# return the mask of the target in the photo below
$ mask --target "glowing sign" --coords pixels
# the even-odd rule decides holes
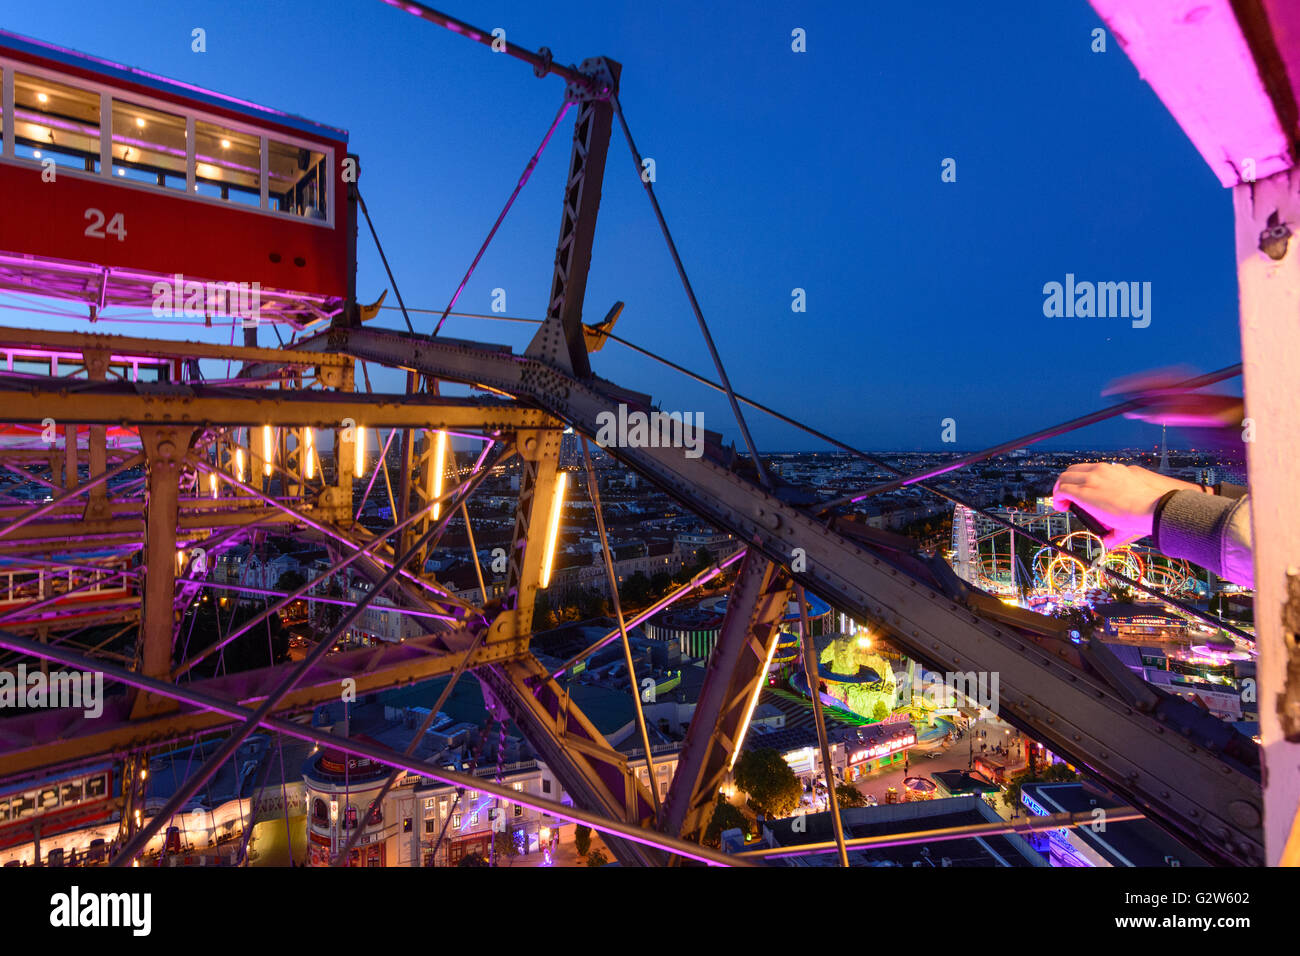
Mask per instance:
[[[872,759],[884,756],[915,744],[917,739],[913,733],[905,736],[858,751],[851,755],[849,762],[850,766]]]

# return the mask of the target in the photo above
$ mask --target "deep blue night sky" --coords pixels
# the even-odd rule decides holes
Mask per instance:
[[[1134,371],[1182,362],[1206,371],[1239,361],[1231,200],[1113,39],[1103,55],[1089,49],[1098,18],[1084,0],[910,4],[745,3],[443,0],[446,11],[531,49],[547,44],[565,64],[603,53],[623,63],[621,98],[640,149],[657,162],[657,192],[736,388],[865,449],[939,448],[941,418],[956,418],[960,449],[987,444],[1098,408],[1106,382]],[[3,28],[343,127],[362,162],[361,186],[409,306],[442,309],[555,113],[564,82],[374,0],[184,2],[47,0],[6,6]],[[587,296],[587,322],[598,321],[616,299],[627,302],[617,333],[711,376],[709,359],[616,125]],[[490,312],[492,288],[505,288],[509,315],[541,317],[548,294],[572,120],[566,120],[460,301],[461,311]],[[1082,280],[1152,282],[1151,327],[1135,330],[1125,318],[1044,318],[1042,286],[1069,273]],[[712,429],[732,423],[725,400],[613,344],[592,359],[598,375],[651,393],[668,409],[701,410]],[[1071,436],[1060,447],[1150,444],[1158,428],[1120,421]],[[525,346],[531,329],[502,323],[449,318],[443,334]],[[751,411],[755,438],[768,450],[817,447],[797,432]],[[362,299],[376,299],[388,282],[363,228],[360,285]],[[207,53],[190,52],[193,27],[207,30]],[[5,310],[5,324],[58,323]],[[944,157],[957,160],[957,183],[940,182]],[[807,53],[791,52],[791,30],[807,30]],[[807,312],[791,313],[793,288],[807,290]],[[402,328],[400,315],[385,311],[378,323]]]

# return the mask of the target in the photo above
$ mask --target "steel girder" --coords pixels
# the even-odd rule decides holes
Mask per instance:
[[[704,828],[704,812],[711,806],[745,736],[779,635],[778,626],[789,604],[790,584],[780,569],[760,553],[748,552],[731,593],[717,643],[711,653],[699,701],[693,713],[664,808],[663,831],[673,835],[688,835]]]
[[[582,315],[613,117],[610,96],[617,91],[621,65],[604,57],[584,61],[578,69],[595,82],[586,87],[570,83],[565,97],[578,102],[569,168],[562,205],[562,219],[556,250],[552,288],[546,316],[527,352],[584,377],[591,373],[583,329]]]
[[[718,851],[705,848],[619,820],[536,796],[518,793],[504,784],[412,758],[393,749],[360,739],[336,735],[268,713],[257,722],[263,727],[322,746],[336,748],[345,753],[363,756],[382,764],[462,789],[476,789],[504,800],[523,803],[560,818],[589,825],[611,837],[611,845],[625,841],[642,847],[679,854],[698,861],[726,866],[748,866],[753,864]],[[222,715],[227,723],[245,721],[256,713],[245,704],[200,690],[197,685],[173,687],[117,667],[105,667],[107,676],[153,693],[172,695],[188,709],[199,709]],[[0,630],[0,645],[83,671],[94,667],[96,663],[75,653],[51,649],[27,640],[6,635]]]
[[[1032,614],[1010,622],[992,617],[979,595],[941,586],[909,555],[886,553],[840,533],[706,456],[688,459],[680,448],[613,448],[610,452],[696,513],[754,545],[776,563],[787,562],[798,547],[807,565],[792,577],[846,613],[882,626],[906,654],[940,672],[981,671],[1000,675],[1000,710],[1010,721],[1076,765],[1085,766],[1126,799],[1212,857],[1233,864],[1260,865],[1263,861],[1258,747],[1185,701],[1157,692],[1139,695],[1097,664],[1107,653],[1099,644],[1087,661],[1051,622]],[[599,381],[582,381],[540,361],[461,343],[422,340],[393,331],[364,329],[335,329],[300,344],[306,350],[344,351],[358,358],[411,369],[446,380],[482,384],[533,402],[592,438],[598,430],[597,414],[614,411],[620,399],[602,393]]]
[[[141,429],[141,439],[146,449],[148,488],[145,516],[145,533],[142,619],[140,639],[137,643],[137,669],[146,676],[163,679],[170,676],[173,648],[172,643],[176,614],[174,609],[179,475],[194,435],[193,428],[149,426]],[[175,708],[173,702],[140,693],[134,701],[131,716],[137,718]]]
[[[103,520],[73,520],[62,522],[32,522],[18,532],[0,539],[0,553],[47,551],[65,552],[78,547],[94,549],[122,543],[139,543],[144,527],[142,519],[138,517]],[[251,529],[256,526],[291,523],[293,517],[275,509],[265,508],[240,508],[226,511],[210,511],[195,513],[181,513],[177,520],[176,529],[185,533],[218,528],[245,526]],[[138,511],[142,502],[133,502]]]
[[[5,422],[38,423],[49,417],[61,424],[120,425],[263,426],[335,428],[347,417],[366,427],[503,430],[547,428],[551,423],[548,416],[539,410],[493,400],[421,396],[346,393],[317,390],[258,389],[222,386],[77,382],[75,388],[65,381],[42,383],[0,377],[0,408]]]
[[[97,754],[123,754],[140,748],[155,747],[227,727],[234,721],[223,713],[185,706],[174,712],[132,718],[130,696],[105,697],[102,716],[87,719],[80,710],[48,710],[6,718],[0,725],[0,764],[7,777],[68,763]],[[447,651],[444,635],[430,634],[395,644],[328,655],[309,670],[298,687],[274,711],[284,715],[339,700],[343,679],[354,679],[358,696],[444,676],[454,671],[466,655],[460,650]],[[186,683],[183,687],[249,707],[267,696],[285,675],[282,667],[268,667]],[[470,657],[470,668],[510,660],[526,653],[527,640],[506,639],[479,646]]]
[[[350,371],[353,363],[349,357],[339,355],[323,356],[308,363],[291,351],[280,349],[225,345],[188,341],[177,341],[110,334],[32,329],[0,326],[0,352],[10,349],[43,349],[55,353],[85,354],[96,351],[104,353],[117,362],[140,358],[168,361],[194,358],[266,363],[278,367],[318,367]]]
[[[140,620],[140,596],[128,596],[80,602],[75,607],[75,613],[69,613],[72,609],[54,604],[35,612],[32,616],[17,618],[8,618],[0,622],[0,628],[19,634],[35,633],[42,629],[50,629],[55,625],[85,627],[116,623],[130,623]]]
[[[531,632],[536,592],[541,582],[543,551],[557,480],[557,466],[560,447],[560,433],[556,431],[538,431],[518,435],[516,440],[522,461],[520,489],[516,507],[512,543],[507,570],[504,626],[517,636]]]

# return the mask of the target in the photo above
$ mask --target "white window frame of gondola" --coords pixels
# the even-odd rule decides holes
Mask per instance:
[[[334,176],[335,149],[333,145],[271,130],[148,95],[140,94],[13,59],[0,57],[3,82],[0,86],[0,106],[3,110],[3,149],[0,153],[0,162],[31,168],[42,168],[42,161],[18,156],[16,152],[15,74],[20,73],[100,96],[100,132],[101,168],[99,173],[90,173],[70,167],[57,166],[58,174],[91,181],[107,180],[120,187],[167,195],[222,208],[235,208],[241,211],[332,229],[335,224],[337,200]],[[187,133],[186,187],[184,194],[177,190],[114,176],[112,154],[112,103],[114,99],[128,105],[137,105],[185,118]],[[260,141],[260,206],[253,206],[196,194],[195,122],[204,122],[258,137]],[[271,140],[281,143],[322,153],[330,176],[324,220],[269,208],[269,145]]]

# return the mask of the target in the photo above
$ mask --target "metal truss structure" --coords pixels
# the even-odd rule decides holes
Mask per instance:
[[[331,326],[281,348],[206,345],[103,335],[0,329],[0,353],[11,357],[0,377],[0,422],[32,438],[23,448],[0,450],[0,468],[48,488],[46,502],[0,502],[0,555],[32,572],[66,572],[67,587],[0,614],[0,645],[17,659],[99,670],[128,688],[96,719],[56,709],[0,721],[0,772],[9,779],[107,754],[126,761],[117,864],[129,864],[169,814],[137,819],[142,787],[134,768],[152,750],[202,734],[224,734],[223,749],[179,788],[169,806],[182,804],[249,733],[263,726],[457,785],[474,787],[599,829],[624,865],[751,864],[700,846],[705,814],[739,751],[777,642],[777,624],[791,597],[805,589],[880,631],[909,656],[940,672],[998,672],[1002,716],[1219,863],[1257,865],[1264,861],[1258,747],[1210,715],[1139,681],[1096,639],[1072,640],[1056,621],[1010,607],[962,582],[943,561],[917,554],[907,540],[872,531],[769,475],[753,448],[752,461],[713,444],[697,459],[676,448],[608,448],[617,460],[746,546],[720,636],[665,802],[639,781],[636,764],[612,747],[529,649],[565,427],[594,440],[601,414],[625,404],[650,412],[652,403],[592,374],[589,353],[612,337],[612,321],[584,327],[582,316],[603,173],[618,102],[619,65],[602,57],[569,68],[506,43],[508,54],[565,77],[576,119],[548,312],[524,355],[499,346],[362,326],[352,308],[333,313]],[[335,570],[351,568],[374,585],[302,661],[206,678],[191,672],[222,647],[182,649],[183,612],[209,587],[214,564],[229,548],[272,533],[326,544]],[[328,734],[292,719],[338,697],[345,678],[362,694],[464,672],[478,679],[493,710],[517,725],[575,802],[563,807],[366,742]],[[492,467],[517,455],[521,469],[505,596],[468,602],[424,570],[424,558],[469,499]],[[377,466],[394,502],[391,528],[376,534],[356,518],[355,440],[347,423],[400,439],[405,467],[393,483],[382,454]],[[425,627],[424,635],[375,649],[331,652],[337,636],[380,594]],[[77,641],[86,626],[111,622],[134,630],[134,656],[116,661]],[[358,386],[358,362],[407,371],[407,391],[388,395]],[[408,0],[393,4],[486,44],[492,36]],[[483,452],[470,467],[458,467],[446,434],[481,439]],[[196,360],[224,360],[232,371],[220,381],[203,381]],[[692,293],[691,298],[728,398],[740,412]],[[473,386],[472,399],[441,396],[440,382]],[[272,593],[280,608],[311,587]]]

